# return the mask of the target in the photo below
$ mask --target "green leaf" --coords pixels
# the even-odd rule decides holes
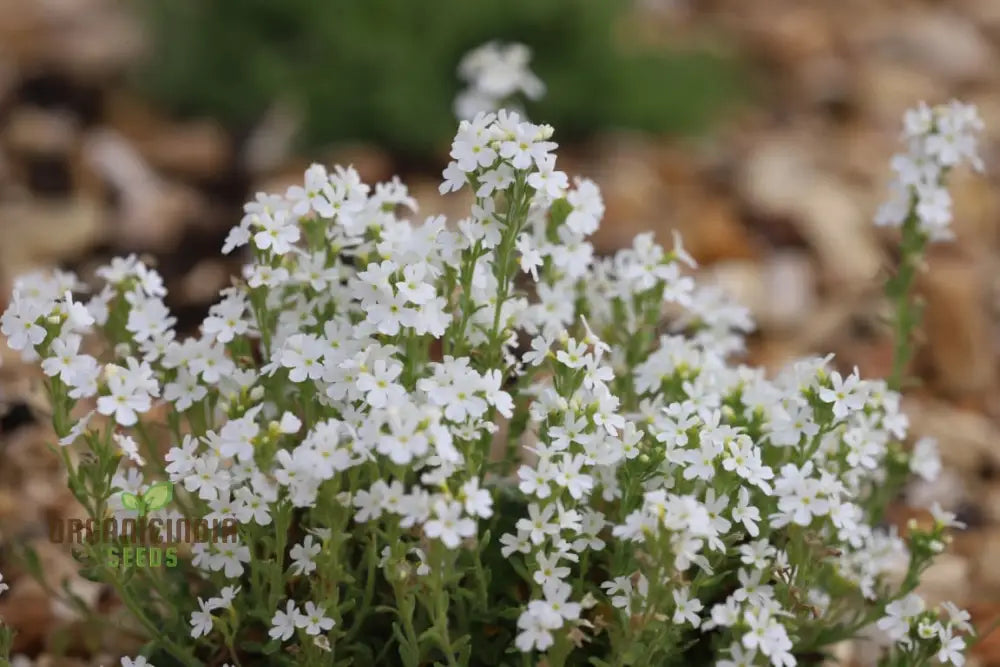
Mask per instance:
[[[393,622],[392,628],[394,636],[398,644],[398,652],[403,664],[408,667],[418,665],[420,660],[419,649],[408,641],[398,622]]]
[[[165,507],[172,499],[172,484],[168,482],[159,482],[152,485],[143,496],[146,505],[149,510],[156,510]]]
[[[25,567],[32,576],[37,579],[41,579],[44,577],[40,559],[35,549],[28,545],[24,545],[22,553]]]
[[[142,504],[142,502],[138,495],[122,491],[120,497],[124,508],[130,510],[138,510]]]
[[[551,229],[554,234],[556,228],[563,224],[569,215],[573,211],[573,207],[566,198],[562,198],[553,202],[549,212],[551,225]]]
[[[61,583],[61,588],[63,592],[71,602],[78,612],[85,616],[90,610],[90,606],[81,596],[77,594],[71,589],[69,579],[64,579]]]

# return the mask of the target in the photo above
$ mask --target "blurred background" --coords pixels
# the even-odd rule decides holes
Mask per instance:
[[[870,225],[887,183],[903,111],[922,99],[935,104],[956,96],[978,105],[987,127],[982,150],[989,175],[954,174],[956,243],[934,249],[919,288],[928,306],[911,374],[922,380],[905,398],[914,436],[938,436],[946,466],[939,483],[911,487],[891,517],[901,528],[936,499],[970,525],[929,573],[923,593],[932,603],[947,598],[970,607],[978,623],[1000,614],[1000,271],[1000,190],[1000,2],[993,0],[513,0],[502,3],[450,0],[0,0],[0,309],[16,276],[35,269],[71,268],[85,276],[113,255],[138,252],[163,272],[181,328],[196,327],[215,295],[239,268],[240,259],[219,257],[222,240],[252,193],[293,184],[311,161],[354,165],[369,184],[399,174],[426,213],[461,217],[467,201],[437,196],[437,186],[455,127],[452,103],[463,85],[455,70],[463,54],[489,40],[518,41],[533,49],[530,67],[547,86],[545,97],[524,106],[532,120],[555,125],[561,170],[598,181],[608,210],[594,242],[599,253],[611,253],[648,229],[667,245],[675,228],[702,266],[701,279],[721,285],[751,308],[758,322],[747,361],[775,368],[801,354],[835,352],[838,367],[886,376],[892,356],[880,286],[892,261],[893,239]],[[45,448],[50,433],[36,410],[43,402],[37,374],[0,345],[0,570],[12,587],[0,600],[0,617],[18,631],[15,647],[25,665],[91,665],[129,647],[127,638],[90,628],[23,572],[7,547],[18,540],[36,546],[49,577],[106,614],[118,613],[107,592],[75,575],[75,563],[46,539],[46,519],[78,512],[64,487],[59,459]],[[1000,665],[1000,632],[975,649],[975,665]]]

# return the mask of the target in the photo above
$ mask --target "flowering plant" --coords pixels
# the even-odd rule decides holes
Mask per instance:
[[[545,85],[528,67],[531,55],[531,49],[522,43],[504,44],[494,41],[482,45],[464,55],[458,66],[458,74],[469,86],[458,94],[454,102],[454,110],[459,119],[471,120],[480,112],[491,112],[502,108],[519,111],[516,105],[519,92],[532,101],[544,96]]]
[[[901,536],[881,521],[884,510],[911,472],[931,478],[939,466],[933,441],[906,448],[907,418],[900,411],[900,371],[888,382],[833,371],[830,357],[800,360],[769,379],[762,370],[733,362],[753,325],[747,310],[686,275],[696,265],[676,236],[669,251],[644,234],[612,257],[596,258],[587,237],[597,229],[604,209],[596,184],[558,172],[551,129],[502,110],[461,122],[440,192],[468,189],[475,195],[470,215],[450,228],[441,216],[410,223],[416,204],[398,179],[369,188],[352,168],[312,166],[284,195],[257,194],[222,250],[245,248],[251,261],[209,312],[196,337],[178,338],[159,274],[133,256],[98,270],[104,286],[82,302],[87,287],[73,274],[32,275],[19,281],[1,324],[9,345],[43,368],[69,484],[103,539],[83,542],[86,574],[112,584],[149,641],[141,663],[309,665],[789,665],[812,663],[835,643],[866,633],[881,642],[883,665],[960,664],[973,632],[966,613],[950,605],[929,609],[913,591],[956,519],[935,506],[933,526]],[[903,226],[904,264],[889,290],[899,304],[901,351],[915,320],[908,305],[914,265],[925,244],[947,228],[945,172],[974,155],[975,111],[955,104],[907,115],[907,155],[892,162],[900,179],[878,221]],[[105,529],[106,520],[137,518],[121,499],[141,497],[163,482],[173,483],[172,503],[147,513],[159,527],[203,522],[232,522],[233,533],[180,546],[175,568],[123,566],[100,550],[135,537]]]

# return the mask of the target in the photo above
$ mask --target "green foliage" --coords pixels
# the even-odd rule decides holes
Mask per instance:
[[[0,622],[0,667],[5,667],[10,665],[10,653],[14,634],[12,630]]]
[[[630,3],[611,0],[420,0],[280,0],[140,0],[154,41],[154,51],[138,72],[137,84],[157,101],[182,114],[209,114],[235,127],[249,127],[276,100],[289,100],[303,113],[302,143],[311,147],[346,138],[374,141],[413,157],[428,157],[445,147],[454,130],[452,102],[461,85],[454,70],[466,51],[492,39],[524,42],[535,52],[531,67],[549,87],[545,98],[528,108],[535,119],[559,126],[563,140],[609,126],[664,132],[698,132],[736,93],[741,78],[731,61],[698,52],[623,54],[612,33]]]

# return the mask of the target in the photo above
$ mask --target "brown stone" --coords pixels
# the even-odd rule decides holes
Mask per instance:
[[[726,260],[706,268],[701,275],[706,284],[715,284],[722,288],[740,303],[748,307],[760,326],[769,330],[786,331],[804,325],[815,305],[816,298],[814,280],[808,258],[793,251],[770,254],[760,262],[744,260]]]
[[[79,198],[67,201],[49,200],[0,201],[0,283],[5,293],[9,293],[15,276],[33,269],[50,266],[58,261],[77,256],[102,240],[106,231],[104,214],[101,207],[96,201]]]
[[[146,197],[131,197],[124,200],[116,218],[116,243],[122,252],[137,249],[162,252],[175,250],[186,228],[197,221],[205,211],[204,202],[196,190],[168,181],[164,186],[148,193]]]
[[[66,111],[52,110],[23,106],[14,109],[8,118],[3,133],[3,140],[8,151],[13,154],[39,154],[65,156],[74,149],[78,136],[78,124],[76,119]]]
[[[658,232],[657,240],[669,248],[674,244],[668,231],[675,226],[681,234],[685,247],[701,265],[724,260],[751,260],[758,255],[757,249],[741,220],[735,203],[726,198],[714,197],[699,193],[690,193],[686,196],[679,196],[673,201],[677,212],[673,217],[675,223],[669,227],[661,223],[651,228]]]
[[[233,159],[233,149],[230,135],[217,123],[207,118],[181,122],[168,118],[147,103],[125,93],[116,92],[108,96],[108,125],[121,133],[150,165],[160,171],[187,178],[200,179],[209,179],[223,176],[230,167]]]
[[[981,634],[971,652],[971,658],[984,667],[997,667],[1000,663],[1000,628],[996,625],[1000,615],[1000,603],[982,601],[968,605],[967,609],[972,617],[972,622],[980,634],[991,630],[986,635]]]
[[[906,398],[902,406],[910,420],[911,425],[910,432],[913,437],[930,436],[937,438],[942,459],[946,465],[952,466],[966,476],[977,475],[985,466],[1000,470],[1000,449],[996,445],[1000,440],[1000,433],[993,421],[975,412],[957,409],[945,401],[927,398]]]
[[[101,129],[90,133],[87,137],[83,149],[85,163],[119,196],[120,206],[114,217],[114,239],[120,248],[131,250],[155,250],[164,251],[173,249],[188,223],[204,213],[204,203],[196,191],[180,184],[163,180],[151,167],[131,143],[121,134],[111,129]]]
[[[995,385],[997,356],[994,344],[995,329],[988,318],[990,287],[985,267],[967,257],[951,255],[932,257],[928,271],[919,276],[919,289],[926,302],[922,332],[926,340],[925,352],[935,385],[948,394],[969,395],[985,392]]]
[[[922,574],[920,584],[917,591],[925,600],[930,607],[947,601],[967,600],[972,592],[971,579],[971,564],[965,558],[949,553],[945,553],[937,556],[930,567]]]
[[[980,487],[980,494],[975,495],[979,501],[978,504],[987,520],[992,524],[1000,524],[1000,485],[994,484],[978,484],[974,486]]]
[[[856,72],[857,99],[868,122],[872,123],[894,136],[898,130],[903,113],[917,101],[924,100],[937,101],[947,95],[946,91],[941,91],[941,79],[910,65],[879,60],[873,60],[865,63]]]
[[[141,51],[143,36],[135,14],[124,12],[109,0],[51,0],[44,2],[29,0],[0,0],[0,14],[5,18],[0,24],[0,41],[6,54],[20,67],[45,66],[68,74],[72,77],[91,81],[105,80],[112,75],[120,73],[130,66]]]
[[[188,177],[207,179],[224,175],[229,167],[233,155],[228,134],[215,122],[204,120],[166,126],[146,140],[137,143],[137,147],[147,158],[153,166],[165,171]]]
[[[36,661],[33,667],[90,667],[91,663],[83,658],[79,658],[63,656],[58,656],[50,654],[41,654]],[[80,628],[79,631],[82,634],[87,632],[87,628]],[[62,650],[61,646],[56,650]]]
[[[44,644],[46,636],[56,618],[46,592],[38,583],[27,577],[21,577],[0,600],[0,616],[15,632],[13,643],[13,653],[25,653],[40,649]]]
[[[969,17],[944,7],[937,10],[902,12],[891,21],[872,23],[871,40],[866,45],[870,54],[877,57],[914,66],[937,78],[952,82],[982,81],[994,74],[996,65],[996,51]]]
[[[829,53],[834,46],[833,26],[829,17],[807,6],[787,6],[781,10],[770,15],[756,15],[751,30],[760,49],[775,62],[792,64]]]
[[[615,134],[605,138],[593,147],[601,157],[588,156],[573,173],[593,179],[599,187],[605,204],[605,214],[600,227],[590,239],[599,253],[610,253],[630,245],[637,234],[649,231],[658,231],[657,241],[662,242],[670,237],[668,232],[677,201],[664,187],[657,171],[657,156],[640,138],[626,134]],[[562,169],[569,169],[572,165],[564,165]]]
[[[973,559],[973,577],[976,583],[976,591],[977,597],[986,599],[995,598],[1000,594],[1000,569],[996,565],[1000,557],[1000,533],[994,530],[983,536],[978,543],[978,549],[971,555]]]
[[[974,172],[970,169],[960,169],[949,175],[948,186],[953,198],[953,213],[954,217],[952,225],[956,238],[955,245],[973,254],[977,261],[983,261],[982,251],[988,248],[996,248],[1000,239],[1000,196],[988,177]]]
[[[842,289],[867,283],[876,275],[881,261],[869,213],[857,205],[857,192],[841,179],[821,170],[814,155],[822,154],[822,146],[810,146],[807,137],[791,134],[779,134],[760,141],[752,148],[740,170],[738,186],[754,214],[762,217],[789,218],[796,222],[803,236],[819,257],[819,264],[825,281]]]
[[[179,297],[184,304],[208,304],[217,300],[219,291],[228,285],[233,275],[232,267],[224,261],[213,259],[209,259],[200,262],[182,278]]]

